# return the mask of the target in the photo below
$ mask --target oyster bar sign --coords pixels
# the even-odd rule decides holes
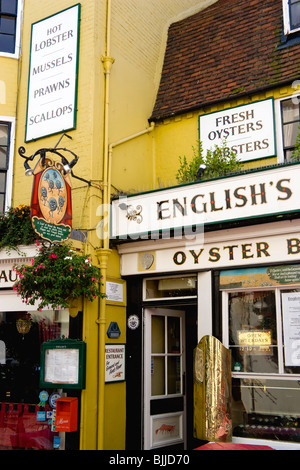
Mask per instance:
[[[225,222],[299,212],[300,208],[300,164],[296,163],[257,171],[253,171],[240,175],[205,181],[137,195],[122,197],[112,201],[111,237],[118,239],[155,239],[160,231],[167,238],[171,230],[177,235],[183,234],[187,236],[192,236],[207,225]]]

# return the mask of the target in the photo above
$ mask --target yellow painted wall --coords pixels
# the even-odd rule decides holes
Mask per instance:
[[[215,2],[216,0],[125,0],[113,0],[110,25],[111,41],[110,54],[114,60],[111,74],[108,122],[108,143],[114,143],[146,128],[154,103],[164,56],[168,25],[174,20],[181,18]],[[106,52],[106,0],[81,0],[81,7],[77,124],[75,129],[67,132],[72,141],[64,137],[60,144],[78,155],[79,161],[74,170],[75,174],[91,182],[90,186],[76,179],[72,179],[73,228],[87,232],[88,238],[84,245],[75,244],[93,256],[94,263],[98,263],[97,255],[101,242],[97,234],[96,227],[100,219],[97,209],[102,202],[103,178],[104,100],[104,78],[102,57]],[[28,157],[41,148],[53,148],[61,134],[43,138],[33,142],[25,143],[25,134],[31,24],[72,6],[76,3],[70,0],[52,0],[48,3],[37,0],[24,0],[21,57],[19,61],[0,57],[1,79],[7,87],[5,103],[0,100],[0,115],[14,115],[17,103],[17,116],[12,205],[30,204],[32,180],[24,176],[23,159],[16,153],[19,147],[24,146]],[[116,147],[112,155],[112,192],[133,189],[148,189],[156,183],[156,149],[154,134],[150,134]],[[99,302],[84,304],[83,337],[87,344],[86,389],[82,392],[80,449],[97,449],[97,415],[100,405],[98,395],[98,364]],[[104,422],[104,449],[125,449],[126,416],[125,409],[126,393],[125,382],[105,385]],[[113,321],[118,321],[122,336],[114,342],[126,343],[126,297],[122,305],[107,304],[105,329]],[[108,279],[120,280],[119,257],[116,250],[112,250],[108,265]]]
[[[197,141],[199,138],[199,115],[213,112],[261,100],[272,97],[276,100],[277,99],[291,96],[295,93],[295,89],[291,87],[283,87],[266,93],[254,95],[251,99],[247,99],[233,100],[220,106],[215,106],[207,108],[198,112],[188,113],[157,123],[154,134],[156,162],[155,163],[156,171],[155,180],[161,183],[163,187],[177,185],[176,174],[179,167],[179,156],[186,156],[189,162],[193,155],[193,151],[192,146],[197,147]],[[259,160],[255,160],[243,164],[243,169],[248,169],[277,163],[276,157]]]
[[[19,69],[19,64],[17,59],[5,57],[0,57],[0,71],[1,69],[0,78],[0,116],[16,117],[17,90]]]

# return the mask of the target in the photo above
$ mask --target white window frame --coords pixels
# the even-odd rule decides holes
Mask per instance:
[[[5,204],[5,210],[8,210],[11,205],[12,199],[12,194],[13,172],[14,151],[15,143],[15,130],[16,120],[14,117],[2,116],[0,114],[0,121],[6,123],[10,124],[9,148],[8,166],[7,170],[6,179]]]
[[[23,11],[23,6],[24,0],[18,0],[17,17],[16,25],[15,46],[15,51],[14,53],[10,53],[2,52],[0,49],[0,57],[8,57],[17,59],[20,57],[21,49],[21,33],[22,29]]]
[[[300,27],[295,29],[291,29],[290,18],[289,4],[289,0],[282,0],[283,8],[283,18],[284,34],[286,35],[294,33],[300,31]]]
[[[296,89],[293,95],[286,96],[279,99],[275,100],[274,104],[275,114],[276,141],[277,155],[277,163],[285,163],[283,144],[283,126],[281,108],[281,102],[286,100],[296,98],[298,103],[298,101],[300,98],[299,92],[300,86],[300,80],[293,81],[292,88]]]

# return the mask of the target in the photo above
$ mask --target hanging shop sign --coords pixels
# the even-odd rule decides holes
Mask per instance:
[[[51,242],[59,242],[68,239],[70,235],[72,226],[71,189],[71,183],[69,173],[64,172],[63,164],[46,157],[44,161],[40,159],[34,170],[34,178],[31,203],[31,217],[33,228],[39,236]]]
[[[75,128],[76,122],[77,67],[78,61],[79,25],[80,5],[78,4],[72,7],[36,23],[32,24],[29,77],[25,142],[67,130]]]
[[[263,169],[252,171],[242,174],[204,181],[136,195],[123,197],[112,201],[111,237],[118,239],[156,239],[158,233],[162,233],[164,238],[171,238],[170,234],[172,230],[177,239],[182,233],[188,237],[193,237],[202,230],[205,225],[258,218],[299,212],[300,208],[300,164],[283,165],[270,169]]]
[[[224,141],[227,150],[236,154],[239,160],[243,162],[251,160],[275,156],[276,152],[275,137],[274,112],[274,103],[273,98],[272,98],[212,113],[199,116],[199,138],[203,145],[204,155],[209,150],[214,150],[216,145],[221,148]]]

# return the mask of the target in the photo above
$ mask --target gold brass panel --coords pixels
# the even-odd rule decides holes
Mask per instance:
[[[215,442],[231,442],[232,438],[231,394],[231,366],[230,351],[224,347],[220,341],[211,336],[204,336],[194,350],[194,437],[200,440]]]

